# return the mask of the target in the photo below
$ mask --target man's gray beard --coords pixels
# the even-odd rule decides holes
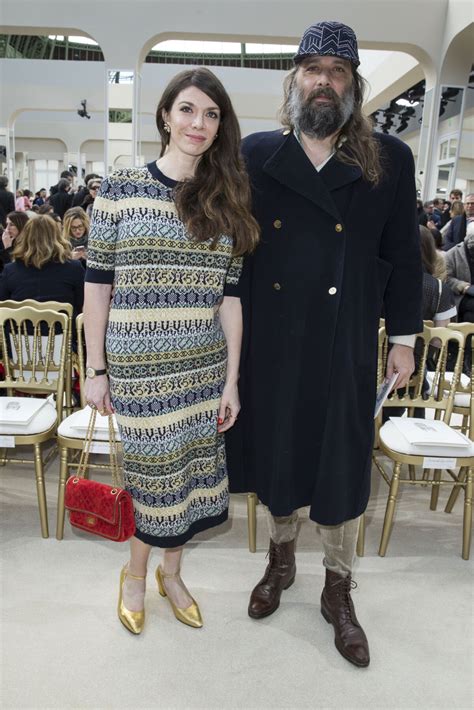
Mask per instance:
[[[304,99],[302,90],[293,85],[288,98],[288,113],[292,124],[296,130],[316,139],[324,139],[335,133],[343,127],[353,113],[354,105],[354,91],[352,86],[339,98],[334,91],[331,95],[334,100],[332,104],[317,104],[310,96],[308,101]]]

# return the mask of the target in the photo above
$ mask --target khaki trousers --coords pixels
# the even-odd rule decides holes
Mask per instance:
[[[326,568],[345,577],[352,572],[355,556],[360,521],[359,517],[336,526],[325,526],[319,525],[324,551],[323,563]],[[298,521],[298,512],[294,511],[290,516],[282,517],[274,517],[266,507],[269,531],[271,539],[277,544],[287,542],[296,538]]]

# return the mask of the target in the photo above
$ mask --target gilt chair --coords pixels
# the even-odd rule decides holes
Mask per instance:
[[[32,463],[30,459],[21,459],[8,455],[8,450],[26,446],[33,446],[37,493],[42,537],[47,538],[49,534],[44,478],[43,443],[55,437],[58,424],[62,418],[69,321],[66,314],[50,310],[37,310],[30,307],[10,308],[0,307],[0,339],[4,369],[4,380],[0,382],[0,389],[6,390],[7,395],[0,397],[0,446],[2,451],[0,463]],[[22,420],[21,413],[25,408],[30,411]],[[12,396],[16,392],[21,393],[21,397]]]
[[[388,421],[379,429],[379,452],[390,459],[393,464],[393,472],[390,478],[376,454],[374,458],[375,464],[389,487],[385,516],[379,550],[379,556],[385,556],[392,530],[394,516],[400,485],[420,485],[435,488],[453,484],[464,489],[465,496],[462,551],[463,560],[469,559],[471,536],[474,451],[472,423],[469,432],[469,439],[458,432],[460,439],[458,446],[447,446],[442,437],[455,430],[449,425],[454,406],[455,395],[461,372],[464,348],[464,335],[452,329],[425,326],[417,341],[417,371],[403,391],[395,391],[385,403],[385,407],[406,407],[411,418],[414,408],[433,411],[440,430],[438,442],[430,444],[414,444],[409,442],[397,427],[397,421]],[[425,377],[427,359],[430,345],[434,341],[439,345],[439,352],[435,371],[431,373],[428,389]],[[449,343],[456,343],[458,349],[452,377],[445,377]],[[379,344],[382,354],[382,369],[387,352],[385,330],[381,329]],[[429,427],[429,419],[421,420],[412,417],[416,427]],[[403,464],[408,465],[408,477],[401,476]],[[442,471],[447,471],[448,478],[442,478]],[[460,469],[458,476],[452,470],[456,468]],[[421,473],[417,477],[417,466]]]

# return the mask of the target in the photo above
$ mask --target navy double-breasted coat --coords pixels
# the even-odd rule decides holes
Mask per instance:
[[[393,137],[381,135],[384,177],[376,188],[362,178],[361,169],[340,162],[334,157],[317,173],[294,135],[279,131],[251,135],[242,142],[252,188],[254,213],[261,227],[261,241],[254,255],[245,259],[241,285],[244,327],[240,377],[241,412],[234,428],[227,435],[227,455],[231,492],[255,491],[275,516],[283,516],[310,504],[310,517],[321,524],[332,525],[357,517],[365,510],[369,496],[376,376],[377,327],[384,303],[388,333],[392,335],[406,335],[421,331],[422,271],[419,251],[413,159],[409,148]]]

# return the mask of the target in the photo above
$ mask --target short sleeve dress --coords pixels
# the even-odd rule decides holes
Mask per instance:
[[[191,239],[177,213],[172,192],[177,183],[163,175],[154,162],[145,167],[119,170],[104,180],[95,202],[89,240],[87,282],[114,284],[105,343],[112,399],[123,445],[125,486],[133,498],[136,523],[136,537],[148,544],[160,547],[174,547],[184,544],[195,534],[224,522],[228,514],[228,484],[223,434],[217,432],[218,410],[226,373],[227,347],[217,311],[224,295],[236,295],[243,259],[232,256],[233,244],[231,237],[222,234],[214,250],[209,241],[199,243]]]

